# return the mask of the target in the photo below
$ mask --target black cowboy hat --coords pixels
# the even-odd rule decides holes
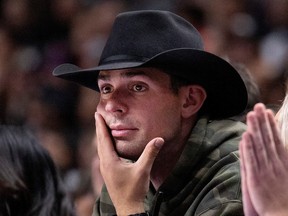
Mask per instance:
[[[181,17],[171,12],[154,10],[145,10],[141,11],[133,11],[120,14],[116,17],[112,30],[101,56],[98,67],[83,69],[71,64],[63,64],[54,69],[53,75],[68,80],[72,81],[89,88],[98,91],[97,79],[99,71],[143,67],[155,67],[165,69],[164,72],[175,75],[196,84],[202,85],[207,91],[207,96],[206,104],[212,117],[216,118],[233,116],[241,113],[246,108],[247,100],[247,93],[245,85],[239,74],[228,62],[217,56],[204,51],[202,40],[198,31],[187,21]]]

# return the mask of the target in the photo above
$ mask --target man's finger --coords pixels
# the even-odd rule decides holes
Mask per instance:
[[[257,115],[256,115],[258,120],[259,126],[263,139],[263,145],[266,154],[261,155],[266,158],[260,158],[260,160],[264,161],[270,161],[270,159],[275,157],[276,154],[275,149],[275,145],[273,137],[274,134],[273,133],[270,122],[269,121],[269,115],[272,113],[269,113],[266,109],[264,104],[259,104],[259,105],[255,107]]]
[[[283,154],[283,152],[285,152],[285,150],[283,142],[281,139],[280,133],[276,120],[275,120],[273,112],[270,109],[268,112],[267,110],[268,119],[271,126],[271,128],[275,144],[275,149],[276,153],[274,153],[281,156],[281,157],[285,155],[286,158],[287,154]]]
[[[243,201],[243,207],[245,215],[257,215],[254,208],[250,198],[247,182],[247,178],[246,167],[247,160],[245,155],[244,152],[245,144],[243,140],[241,140],[239,146],[240,159],[241,181],[241,185]]]
[[[256,183],[258,177],[257,174],[260,168],[261,164],[260,162],[259,164],[259,159],[257,158],[258,154],[256,154],[257,149],[254,149],[255,143],[253,143],[253,140],[250,133],[245,132],[247,133],[243,133],[241,143],[242,158],[244,154],[245,166],[245,170],[246,181],[248,181],[254,186],[257,182]]]
[[[143,168],[150,171],[152,168],[153,163],[164,143],[164,142],[163,138],[157,137],[159,138],[155,138],[148,143],[145,148],[143,152],[139,158],[136,163]]]
[[[268,162],[266,152],[266,148],[264,142],[261,126],[261,122],[259,122],[258,116],[256,112],[258,112],[254,106],[254,111],[248,113],[247,116],[247,132],[249,132],[250,136],[251,142],[255,143],[254,147],[256,152],[257,152],[257,162],[258,164],[262,163],[266,166]]]
[[[95,115],[96,134],[97,146],[99,158],[100,160],[104,160],[105,159],[106,161],[110,159],[119,159],[117,152],[115,150],[110,134],[108,130],[105,122],[103,118],[100,114],[96,112]]]

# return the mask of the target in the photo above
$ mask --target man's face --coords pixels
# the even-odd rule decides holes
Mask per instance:
[[[181,113],[181,101],[179,96],[172,92],[170,85],[170,77],[160,70],[152,68],[140,68],[136,69],[129,69],[105,71],[101,71],[98,79],[98,83],[100,91],[100,100],[96,111],[102,115],[108,127],[115,142],[116,149],[120,156],[131,159],[137,159],[140,155],[148,142],[155,137],[161,137],[165,139],[165,144],[177,140],[180,133]]]

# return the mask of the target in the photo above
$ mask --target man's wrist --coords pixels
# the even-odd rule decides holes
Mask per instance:
[[[123,203],[120,205],[115,205],[116,212],[117,216],[138,216],[136,215],[143,216],[141,215],[147,216],[147,214],[145,210],[144,203],[142,202],[132,202],[132,201],[128,203],[130,204],[125,203],[124,205]]]

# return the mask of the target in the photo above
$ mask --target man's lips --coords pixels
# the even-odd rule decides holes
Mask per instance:
[[[139,129],[133,127],[120,125],[116,125],[118,126],[110,126],[111,133],[113,137],[124,137],[129,135]]]

